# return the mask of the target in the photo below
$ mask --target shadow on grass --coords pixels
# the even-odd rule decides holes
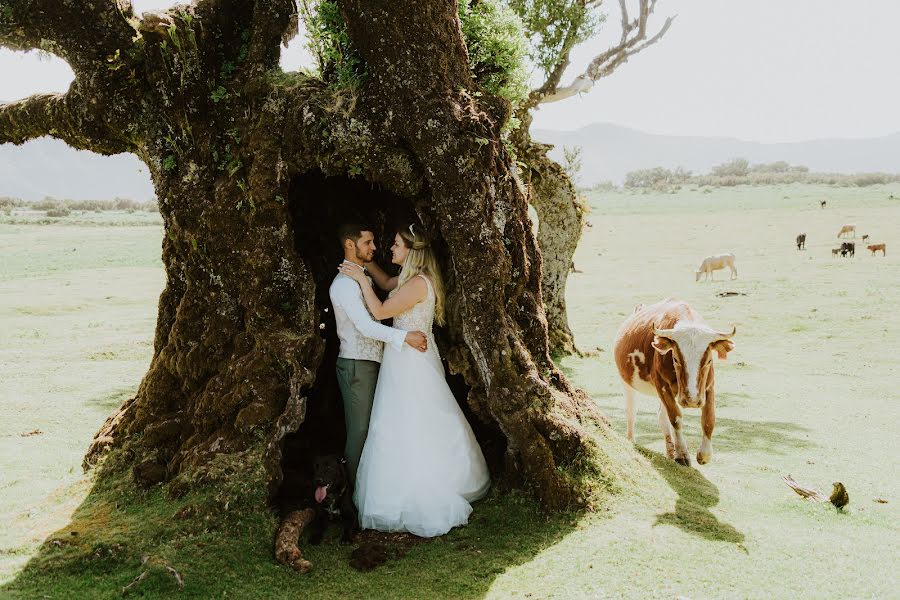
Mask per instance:
[[[101,409],[106,413],[111,413],[120,407],[124,402],[135,394],[138,387],[133,385],[119,388],[102,395],[87,399],[84,404],[89,407],[94,408]]]
[[[330,527],[324,544],[313,548],[302,535],[301,548],[314,567],[311,572],[301,575],[273,561],[273,535],[277,520],[271,512],[242,506],[233,497],[229,507],[220,494],[193,493],[173,501],[158,488],[145,493],[134,489],[126,476],[119,476],[117,481],[97,482],[65,527],[51,535],[13,581],[0,588],[2,598],[122,598],[124,588],[135,581],[127,594],[150,598],[312,598],[483,598],[497,577],[511,568],[530,561],[543,550],[557,543],[573,530],[578,515],[545,515],[534,501],[517,494],[494,494],[476,504],[468,526],[452,530],[448,535],[411,546],[403,556],[369,572],[357,572],[348,565],[354,545],[339,544],[339,525]],[[184,579],[183,590],[167,567],[175,569]]]
[[[788,454],[794,451],[815,447],[815,443],[809,439],[809,429],[792,423],[776,421],[754,421],[721,417],[717,415],[712,439],[714,450],[736,453],[758,452],[781,455]],[[639,413],[635,423],[635,443],[642,446],[663,442],[656,415]],[[701,433],[698,412],[688,410],[686,416],[685,434],[688,447],[694,451],[699,444]],[[613,426],[618,428],[624,434],[625,413],[623,409],[603,407],[604,412],[613,419]]]
[[[713,541],[722,541],[736,544],[743,548],[744,534],[728,524],[721,522],[708,510],[719,503],[719,492],[717,487],[708,480],[696,469],[679,465],[661,454],[644,448],[637,449],[649,459],[652,465],[663,477],[678,496],[674,512],[658,515],[655,525],[663,524],[677,527],[688,533]]]

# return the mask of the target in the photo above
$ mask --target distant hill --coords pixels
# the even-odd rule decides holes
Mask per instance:
[[[18,197],[27,200],[39,200],[47,196],[79,200],[86,199],[109,199],[121,197],[142,201],[152,200],[155,196],[147,168],[136,156],[129,154],[106,157],[89,152],[74,150],[61,141],[49,138],[42,138],[19,146],[8,144],[0,145],[0,196]]]
[[[587,186],[605,180],[621,183],[629,171],[660,166],[672,169],[679,166],[699,174],[709,172],[711,167],[737,157],[747,158],[751,163],[771,162],[783,160],[795,165],[806,165],[813,171],[850,173],[872,171],[900,172],[900,133],[879,138],[848,140],[819,140],[795,143],[766,144],[725,138],[653,135],[613,124],[597,123],[573,131],[533,130],[535,139],[556,145],[550,156],[561,160],[563,146],[583,146],[583,166],[580,184]],[[76,199],[107,199],[122,197],[145,201],[155,197],[146,167],[135,156],[128,154],[106,157],[69,148],[62,142],[47,137],[20,146],[0,145],[0,195],[39,201],[46,196]]]
[[[738,157],[746,158],[753,164],[783,160],[793,165],[804,165],[814,172],[848,173],[881,171],[900,174],[900,132],[883,137],[866,139],[826,139],[792,143],[758,143],[729,138],[655,135],[608,123],[598,123],[570,131],[534,129],[532,133],[534,139],[557,146],[551,153],[552,158],[562,160],[562,146],[581,146],[583,166],[579,183],[586,187],[606,179],[621,184],[629,171],[659,166],[672,169],[680,166],[697,174],[707,174],[713,166]]]

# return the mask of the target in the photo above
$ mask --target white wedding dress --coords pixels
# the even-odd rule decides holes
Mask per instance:
[[[484,496],[490,485],[490,477],[482,452],[465,417],[445,380],[444,371],[432,333],[435,303],[434,291],[428,278],[422,276],[428,287],[427,298],[394,319],[394,327],[409,331],[419,330],[428,334],[428,351],[422,353],[405,344],[399,351],[389,345],[385,347],[377,384],[367,439],[360,459],[354,495],[362,527],[384,531],[407,531],[422,537],[442,535],[455,526],[466,524],[472,509],[469,503]]]

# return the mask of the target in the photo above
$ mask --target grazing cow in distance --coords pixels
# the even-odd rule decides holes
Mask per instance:
[[[871,256],[875,256],[877,251],[882,251],[884,257],[886,254],[886,244],[882,243],[878,244],[867,245],[867,249],[871,251]]]
[[[849,234],[852,233],[854,238],[856,237],[856,225],[843,225],[837,236],[838,238],[845,237],[845,234]]]
[[[708,278],[714,279],[713,271],[717,270],[721,270],[729,267],[731,271],[731,279],[737,278],[737,271],[734,264],[735,256],[733,253],[726,253],[707,257],[703,260],[699,268],[695,273],[695,282],[700,280],[701,273],[704,275],[704,281]]]
[[[796,238],[796,242],[797,248],[798,250],[805,249],[806,234],[804,233],[800,233]]]
[[[712,458],[711,439],[714,427],[715,380],[712,356],[715,352],[721,360],[735,347],[731,339],[735,335],[736,327],[730,333],[716,331],[709,327],[697,312],[685,302],[670,298],[646,307],[639,305],[625,321],[617,333],[614,345],[614,355],[618,372],[623,382],[626,403],[627,425],[626,435],[630,441],[634,441],[635,392],[659,398],[658,419],[665,441],[667,457],[685,465],[691,465],[688,450],[682,431],[683,423],[682,408],[700,408],[703,438],[696,456],[698,463],[706,465]]]
[[[864,243],[868,242],[869,238],[869,236],[868,234],[864,234],[862,237],[862,243]]]
[[[855,243],[851,242],[845,242],[841,244],[841,257],[848,257],[846,256],[855,257]]]
[[[838,248],[834,248],[831,250],[832,254],[832,257],[837,257],[841,252],[842,250],[839,246]]]
[[[827,201],[823,200],[820,202],[820,206],[823,210],[825,208],[827,203],[825,202]]]

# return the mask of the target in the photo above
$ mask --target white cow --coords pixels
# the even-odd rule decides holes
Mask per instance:
[[[843,225],[839,232],[837,236],[839,238],[844,237],[848,237],[851,232],[854,239],[856,236],[856,225],[850,224],[846,224],[848,225]]]
[[[732,252],[710,256],[704,259],[696,273],[695,281],[699,281],[702,273],[705,281],[708,277],[714,279],[713,272],[717,270],[721,270],[729,267],[731,271],[731,279],[737,278],[737,271],[734,264],[735,256]]]

